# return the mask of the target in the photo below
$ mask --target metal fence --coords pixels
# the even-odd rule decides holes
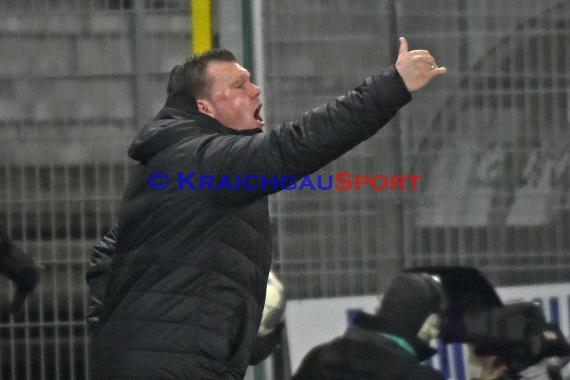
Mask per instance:
[[[0,7],[0,221],[19,246],[35,257],[44,268],[39,289],[28,302],[24,315],[0,322],[0,379],[87,379],[87,344],[84,320],[87,302],[87,291],[84,278],[91,246],[110,226],[116,214],[130,168],[125,152],[141,121],[153,115],[164,101],[167,74],[172,66],[190,52],[188,1],[165,1],[79,0],[2,0]],[[7,281],[2,281],[0,298],[6,301],[10,289]]]
[[[570,6],[564,1],[377,0],[265,0],[260,3],[266,121],[269,128],[281,121],[298,119],[304,111],[341,94],[395,60],[399,34],[408,37],[412,48],[428,48],[450,71],[415,98],[381,133],[316,174],[420,174],[419,190],[381,191],[365,188],[358,191],[291,191],[272,196],[270,205],[275,238],[274,267],[293,298],[378,293],[399,269],[413,265],[442,264],[476,265],[498,285],[567,281],[570,275],[568,182],[569,66]],[[163,104],[168,70],[190,52],[188,0],[1,0],[0,9],[0,221],[17,243],[44,266],[40,287],[28,303],[24,315],[0,322],[0,379],[87,379],[86,333],[83,321],[87,304],[84,276],[91,246],[109,227],[116,214],[131,165],[124,152],[139,126]],[[1,279],[0,300],[6,300],[10,291],[8,282]],[[227,24],[235,21],[230,11],[223,22],[233,34],[238,28]],[[220,35],[218,41],[236,41],[235,36]]]
[[[264,9],[265,88],[270,125],[282,119],[297,118],[305,110],[342,93],[382,67],[394,62],[400,34],[407,37],[412,48],[429,49],[449,70],[447,75],[414,96],[414,100],[380,133],[318,174],[332,174],[342,171],[369,175],[382,174],[422,175],[418,191],[320,191],[284,192],[273,198],[273,217],[277,237],[275,264],[292,297],[316,297],[377,292],[403,267],[422,265],[473,265],[483,270],[496,285],[566,281],[570,278],[568,180],[569,71],[570,11],[568,1],[473,1],[459,0],[417,1],[268,1]]]
[[[377,292],[384,279],[402,267],[402,205],[407,192],[379,191],[366,187],[358,191],[316,191],[308,190],[283,192],[273,197],[271,207],[276,238],[274,254],[275,269],[284,280],[289,296],[296,298],[371,293]],[[344,93],[360,84],[365,77],[394,62],[394,45],[391,40],[395,33],[394,13],[388,1],[296,1],[290,2],[268,1],[263,8],[265,73],[264,79],[267,119],[270,126],[284,120],[299,119],[303,112]],[[343,171],[353,175],[400,174],[399,129],[389,125],[376,136],[317,173],[327,176]]]

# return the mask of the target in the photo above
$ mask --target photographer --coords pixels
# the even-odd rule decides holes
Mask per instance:
[[[491,284],[475,268],[461,267],[426,267],[410,269],[410,272],[434,275],[441,279],[444,297],[446,301],[441,314],[440,339],[445,343],[467,343],[472,351],[472,357],[482,370],[479,378],[488,380],[570,380],[570,367],[568,363],[570,347],[557,325],[547,323],[539,306],[531,302],[520,302],[504,305]]]
[[[437,315],[442,304],[440,284],[434,277],[425,274],[403,273],[396,276],[384,294],[378,311],[373,315],[362,312],[358,313],[354,321],[354,326],[348,328],[344,335],[313,349],[306,355],[292,380],[354,380],[378,379],[389,380],[443,380],[443,375],[435,369],[420,364],[435,353],[428,343],[437,333]]]

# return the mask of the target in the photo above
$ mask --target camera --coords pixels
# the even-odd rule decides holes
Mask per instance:
[[[455,314],[448,314],[443,316],[441,339],[445,342],[457,342],[468,343],[473,347],[475,356],[497,356],[505,363],[507,370],[505,379],[552,380],[570,380],[570,366],[567,366],[570,353],[569,345],[556,324],[547,323],[539,306],[530,302],[519,302],[498,307],[468,312],[459,317]]]
[[[531,302],[520,302],[509,304],[503,304],[493,287],[477,269],[468,267],[421,267],[407,270],[413,272],[423,272],[437,277],[441,280],[444,304],[440,314],[441,321],[439,338],[445,343],[466,343],[472,346],[475,356],[496,356],[504,362],[507,370],[502,379],[545,380],[570,380],[570,346],[557,325],[547,322],[539,305]]]

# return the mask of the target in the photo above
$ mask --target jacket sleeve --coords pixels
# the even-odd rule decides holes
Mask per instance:
[[[212,175],[218,183],[224,175],[231,181],[249,176],[256,176],[249,183],[260,184],[259,177],[281,179],[287,177],[294,181],[319,169],[373,135],[392,118],[400,108],[410,101],[411,96],[393,65],[375,76],[367,78],[361,86],[330,102],[305,113],[300,121],[285,123],[275,129],[251,136],[233,135],[224,135],[201,142],[198,152],[200,172]],[[225,202],[240,202],[252,197],[269,194],[281,189],[271,185],[236,192],[231,187],[214,192]]]
[[[101,310],[104,302],[105,296],[110,278],[111,266],[112,260],[114,256],[117,239],[118,222],[115,222],[111,230],[104,235],[102,239],[97,242],[94,246],[90,261],[90,266],[86,274],[86,278],[90,292],[89,299],[89,303],[87,315],[87,324],[90,331],[98,321]]]

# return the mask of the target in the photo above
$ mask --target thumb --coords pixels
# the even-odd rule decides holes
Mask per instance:
[[[431,71],[434,75],[435,76],[439,76],[444,75],[447,71],[446,67],[438,67]]]
[[[399,40],[400,41],[399,56],[400,56],[408,52],[409,50],[409,46],[407,41],[405,37],[400,37]]]

